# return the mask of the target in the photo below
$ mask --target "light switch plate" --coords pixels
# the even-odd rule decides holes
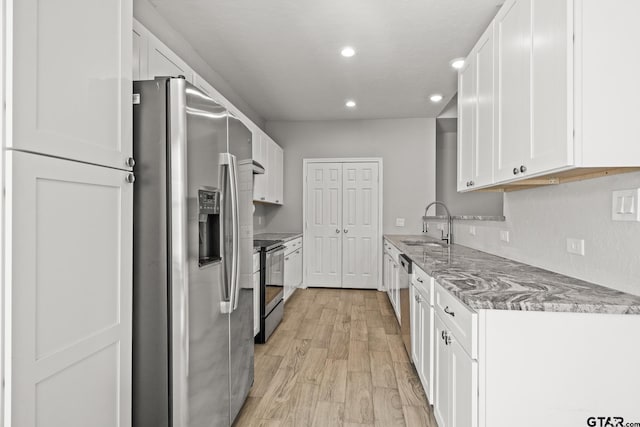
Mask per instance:
[[[472,225],[473,226],[469,226],[469,234],[475,236],[476,234],[476,227]]]
[[[567,239],[567,252],[578,255],[583,256],[585,255],[585,243],[584,239],[568,238]]]
[[[635,189],[621,190],[613,191],[612,200],[612,221],[633,221],[640,222],[640,188]]]
[[[510,234],[508,230],[500,230],[500,240],[507,243],[510,241]]]
[[[405,218],[396,218],[396,226],[399,227],[404,227],[405,225]]]

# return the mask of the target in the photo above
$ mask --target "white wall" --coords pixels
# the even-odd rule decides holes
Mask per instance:
[[[265,229],[270,232],[302,232],[303,158],[378,157],[383,158],[383,225],[384,233],[420,233],[422,228],[421,218],[425,205],[435,199],[435,118],[406,119],[325,121],[294,122],[280,121],[267,121],[266,132],[284,148],[284,206],[259,208],[253,222],[259,230],[257,215],[264,214]],[[396,217],[405,218],[405,227],[395,227]]]
[[[225,79],[214,70],[215,64],[208,64],[189,43],[185,40],[183,36],[172,28],[168,23],[159,13],[148,0],[133,0],[133,11],[134,17],[174,52],[236,107],[240,110],[258,126],[264,129],[264,119],[257,113],[253,109],[248,103],[244,101],[226,81]]]
[[[630,293],[640,295],[640,222],[615,222],[611,220],[612,190],[640,187],[640,172],[632,173],[547,187],[512,192],[504,194],[505,223],[469,222],[458,222],[454,228],[456,243],[467,246]],[[567,237],[585,239],[586,253],[584,257],[566,253],[566,241]],[[500,242],[499,231],[504,229],[510,231],[510,243]],[[477,235],[472,237],[469,233],[469,225],[475,225]]]

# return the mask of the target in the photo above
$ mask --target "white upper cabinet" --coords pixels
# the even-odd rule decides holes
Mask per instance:
[[[182,74],[189,83],[194,83],[194,72],[187,64],[165,45],[153,35],[150,35],[148,42],[148,75],[149,79],[161,76],[170,76],[174,77]]]
[[[464,68],[460,71],[458,85],[458,149],[457,153],[458,157],[458,171],[457,190],[461,191],[469,188],[473,177],[473,170],[474,148],[476,136],[476,114],[477,108],[476,87],[476,68],[474,59],[471,55],[466,62]]]
[[[530,89],[531,83],[530,71],[531,67],[531,0],[512,0],[506,2],[496,18],[496,29],[498,45],[498,123],[498,133],[495,164],[495,176],[497,181],[501,181],[511,178],[519,173],[525,156],[526,148],[530,145],[531,131]]]
[[[491,183],[493,178],[493,154],[495,119],[494,111],[495,107],[494,38],[494,28],[491,24],[477,43],[474,49],[465,62],[464,68],[460,71],[459,78],[458,163],[458,191],[463,191]]]
[[[524,178],[544,177],[528,184],[554,184],[584,176],[620,172],[640,167],[640,144],[630,143],[629,137],[640,133],[639,109],[640,85],[636,79],[617,78],[620,72],[619,58],[624,58],[625,75],[640,75],[640,57],[627,53],[637,50],[640,28],[635,21],[640,14],[640,2],[628,1],[616,3],[615,7],[599,0],[507,0],[486,32],[468,56],[467,67],[459,74],[459,138],[458,191],[494,186],[519,185]],[[493,151],[493,177],[486,171],[490,162],[486,156]],[[473,83],[468,81],[474,66],[477,74]]]
[[[7,66],[12,68],[11,79],[7,81],[7,118],[12,124],[12,134],[6,139],[8,147],[123,169],[128,168],[128,159],[132,154],[132,106],[130,101],[132,88],[132,4],[131,0],[20,0],[13,2],[13,13],[11,26],[13,43],[7,46]]]
[[[254,132],[254,140],[252,149],[253,155],[253,159],[260,163],[265,168],[265,173],[260,175],[255,175],[254,188],[254,201],[283,205],[283,149],[278,145],[264,132],[257,130],[260,138],[256,138]]]

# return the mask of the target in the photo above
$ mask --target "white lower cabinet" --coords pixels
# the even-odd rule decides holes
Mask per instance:
[[[424,389],[426,395],[430,402],[433,402],[433,353],[434,349],[433,342],[433,321],[434,311],[432,306],[433,280],[418,268],[414,266],[414,271],[410,288],[411,337],[411,344],[412,352],[411,357]]]
[[[260,284],[260,253],[255,253],[253,256],[253,301],[254,323],[254,337],[260,332],[260,291],[261,293]]]
[[[399,277],[400,268],[398,260],[400,253],[401,252],[386,240],[384,242],[384,271],[385,289],[398,320],[400,323],[400,300]]]
[[[302,238],[298,238],[285,244],[284,277],[284,300],[286,301],[302,283],[302,262],[303,258],[302,249]]]
[[[470,357],[456,340],[455,336],[448,329],[437,312],[435,318],[435,370],[436,374],[434,402],[434,414],[439,427],[474,427],[478,425],[478,362]]]
[[[5,295],[11,308],[4,322],[6,351],[4,386],[11,405],[4,410],[4,425],[25,426],[131,426],[132,278],[133,185],[127,181],[130,172],[27,153],[8,151],[5,158],[8,166],[6,201],[7,217],[6,244],[7,277]]]

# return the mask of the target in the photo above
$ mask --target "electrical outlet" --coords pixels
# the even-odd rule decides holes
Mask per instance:
[[[258,216],[258,224],[261,225],[262,225],[262,220],[263,220],[262,216]]]
[[[476,227],[472,225],[470,226],[469,227],[469,234],[475,236],[476,234]]]
[[[405,218],[396,218],[396,226],[399,227],[404,227],[405,225]]]
[[[567,252],[570,253],[582,256],[586,255],[585,254],[585,243],[584,239],[568,238],[567,239]]]
[[[500,240],[507,243],[510,241],[510,234],[508,230],[500,230]]]

